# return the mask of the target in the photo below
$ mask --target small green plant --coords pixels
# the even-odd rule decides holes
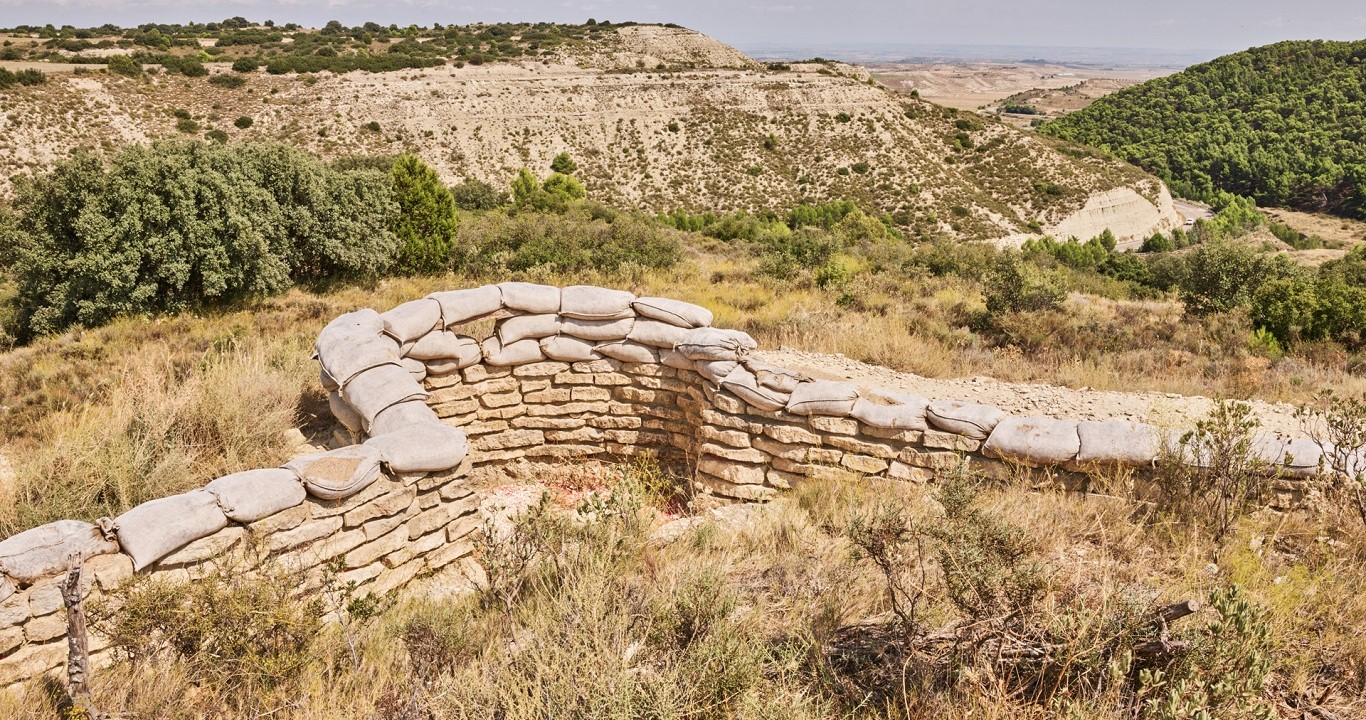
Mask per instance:
[[[254,120],[248,116],[240,116],[234,120],[234,126],[240,129],[246,129],[252,127]]]
[[[382,130],[380,124],[376,121],[370,121],[362,126],[363,129],[373,133],[378,133]]]
[[[195,134],[199,132],[201,126],[195,121],[188,118],[179,118],[176,123],[176,127],[177,131],[187,134]]]
[[[551,171],[565,175],[572,175],[577,169],[577,164],[567,152],[561,152],[554,157],[551,164]]]
[[[1297,408],[1296,414],[1309,437],[1319,445],[1323,453],[1322,470],[1330,475],[1329,491],[1335,496],[1335,505],[1353,514],[1366,529],[1366,394],[1342,396],[1327,391],[1320,394],[1311,402]]]
[[[1278,716],[1262,698],[1263,689],[1270,674],[1273,645],[1266,611],[1253,603],[1237,585],[1213,590],[1208,605],[1218,616],[1197,633],[1188,649],[1167,669],[1141,669],[1139,673],[1141,716],[1144,720],[1270,720]]]
[[[1273,470],[1272,463],[1254,453],[1255,432],[1260,425],[1247,403],[1219,401],[1206,418],[1196,423],[1195,429],[1184,434],[1175,447],[1165,449],[1156,478],[1162,508],[1189,523],[1208,526],[1216,539],[1222,538],[1242,516],[1260,506],[1268,494]]]
[[[229,136],[225,131],[215,128],[205,133],[205,138],[210,141],[220,144],[228,143]]]
[[[232,89],[243,87],[247,82],[246,78],[238,74],[217,74],[210,77],[208,82],[217,86]]]

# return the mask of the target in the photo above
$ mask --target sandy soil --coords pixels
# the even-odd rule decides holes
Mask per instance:
[[[941,105],[972,110],[986,107],[1011,95],[1033,89],[1058,89],[1086,82],[1088,89],[1085,94],[1097,97],[1130,85],[1171,73],[1175,69],[1079,67],[1049,64],[1007,64],[985,63],[958,64],[942,63],[892,63],[869,65],[875,79],[893,89],[907,92],[917,89],[921,97]],[[1072,111],[1086,105],[1077,98],[1072,98],[1064,102]],[[1058,105],[1064,96],[1059,95]]]
[[[1210,398],[1164,393],[1126,393],[1038,384],[1008,383],[985,377],[934,379],[855,361],[844,356],[812,353],[785,348],[775,351],[758,352],[764,362],[804,372],[813,378],[850,381],[868,389],[907,393],[932,399],[956,399],[993,405],[1013,415],[1038,415],[1089,420],[1124,419],[1148,423],[1167,428],[1189,428],[1206,416],[1215,403]],[[1294,408],[1291,404],[1253,401],[1250,406],[1266,431],[1289,437],[1304,436],[1300,422],[1293,417]]]

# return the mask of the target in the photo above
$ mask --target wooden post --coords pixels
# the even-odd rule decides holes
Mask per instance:
[[[70,569],[62,587],[62,594],[67,616],[68,656],[67,669],[69,697],[73,707],[83,712],[86,717],[96,717],[90,706],[88,635],[81,586],[83,562],[78,556],[72,560]]]

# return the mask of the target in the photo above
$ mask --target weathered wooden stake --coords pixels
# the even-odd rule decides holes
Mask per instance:
[[[62,594],[67,616],[68,655],[67,672],[69,697],[73,707],[84,712],[86,717],[95,717],[90,707],[88,634],[81,587],[83,563],[80,558],[75,558],[62,587]]]

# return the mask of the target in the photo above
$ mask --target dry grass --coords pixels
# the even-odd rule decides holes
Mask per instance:
[[[361,653],[353,663],[339,627],[320,633],[309,650],[312,659],[296,676],[270,689],[232,695],[167,654],[117,665],[94,676],[95,705],[107,712],[147,719],[240,717],[405,719],[412,718],[674,717],[717,718],[1040,718],[1149,718],[1141,691],[1126,681],[1087,690],[1084,679],[1040,697],[1021,690],[1018,666],[958,646],[954,651],[913,643],[911,656],[877,630],[888,626],[887,587],[875,566],[846,540],[852,522],[892,502],[916,529],[947,522],[935,488],[853,478],[802,488],[737,520],[707,521],[666,546],[650,540],[650,527],[664,518],[623,491],[598,509],[590,523],[551,513],[518,526],[543,552],[526,573],[527,586],[510,607],[477,593],[444,600],[411,600],[379,617],[350,626]],[[975,504],[983,516],[1024,533],[1028,561],[1042,569],[1043,593],[1028,605],[1029,627],[1044,628],[1075,663],[1093,662],[1105,619],[1172,601],[1205,597],[1212,589],[1235,584],[1263,611],[1274,653],[1261,701],[1281,710],[1318,706],[1343,718],[1360,716],[1366,683],[1362,560],[1366,552],[1359,535],[1326,544],[1320,518],[1305,514],[1249,517],[1223,542],[1137,514],[1130,503],[1004,485],[982,490]],[[928,549],[928,575],[913,576],[927,588],[920,617],[926,627],[961,626],[967,619],[945,593],[942,567]],[[50,695],[36,688],[24,701],[0,708],[7,718],[51,718],[56,709]],[[1172,627],[1176,637],[1200,642],[1213,615],[1207,610]],[[932,680],[946,672],[957,681],[941,684]]]

